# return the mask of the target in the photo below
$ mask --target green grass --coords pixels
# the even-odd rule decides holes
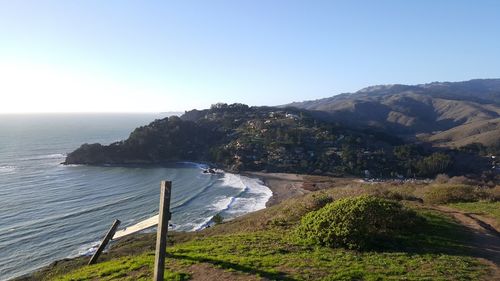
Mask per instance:
[[[447,217],[430,211],[419,211],[426,219],[427,224],[414,234],[398,238],[395,244],[382,245],[385,250],[361,252],[309,245],[297,240],[291,235],[293,228],[274,228],[266,230],[200,237],[169,247],[167,253],[167,280],[188,280],[190,266],[197,263],[208,263],[221,270],[236,272],[264,277],[271,280],[457,280],[479,280],[487,268],[476,259],[468,256],[466,248],[462,247],[467,239],[467,235],[460,226]],[[118,258],[92,266],[79,268],[53,280],[150,280],[154,253],[150,251],[139,255]]]
[[[449,204],[451,207],[465,211],[470,212],[478,213],[485,216],[495,219],[497,223],[497,225],[500,225],[500,202],[471,202],[469,203],[459,203]]]
[[[206,262],[227,270],[234,270],[258,275],[273,280],[442,280],[477,280],[483,271],[482,267],[478,261],[471,257],[438,253],[388,252],[361,252],[304,245],[286,238],[286,233],[264,231],[258,233],[211,237],[206,239],[192,241],[175,247],[169,251],[169,257],[173,259],[194,262]]]
[[[154,257],[154,253],[145,253],[137,256],[128,256],[89,266],[84,266],[64,275],[53,278],[54,281],[71,281],[98,280],[128,280],[132,281],[137,280],[151,280],[151,273],[153,269]],[[166,280],[178,281],[189,280],[189,274],[184,272],[178,272],[166,270],[164,275]]]

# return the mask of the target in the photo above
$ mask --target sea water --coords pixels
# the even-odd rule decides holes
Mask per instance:
[[[34,114],[30,115],[0,115],[0,280],[6,280],[29,272],[59,259],[90,253],[116,218],[122,221],[120,229],[157,214],[158,209],[160,180],[169,180],[173,182],[171,205],[173,229],[181,231],[196,231],[206,227],[214,215],[219,213],[229,219],[263,208],[273,193],[258,180],[228,173],[214,174],[202,174],[203,165],[189,162],[177,163],[161,166],[108,167],[104,166],[62,165],[66,154],[77,148],[83,143],[99,142],[105,144],[124,139],[136,127],[147,124],[155,119],[165,117],[160,114]]]

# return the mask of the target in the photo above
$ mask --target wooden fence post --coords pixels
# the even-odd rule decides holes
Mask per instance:
[[[105,236],[100,245],[89,261],[88,264],[89,265],[96,263],[100,255],[105,248],[108,243],[113,237],[117,229],[121,222],[117,219],[116,218],[111,227]]]
[[[168,226],[168,222],[171,217],[170,209],[171,187],[171,181],[161,181],[160,192],[159,215],[158,227],[157,231],[156,250],[155,257],[154,274],[153,281],[163,281],[164,275],[166,248]]]

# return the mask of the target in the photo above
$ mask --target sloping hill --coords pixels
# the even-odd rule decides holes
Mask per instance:
[[[461,82],[437,82],[413,86],[401,85],[383,85],[369,87],[353,93],[343,94],[323,99],[311,101],[297,102],[285,105],[284,107],[294,107],[314,111],[323,118],[340,122],[345,124],[364,127],[373,126],[403,135],[418,136],[424,140],[430,140],[446,146],[459,146],[474,142],[480,142],[487,145],[497,142],[500,137],[498,133],[500,129],[498,119],[500,115],[500,79],[483,79]]]
[[[438,144],[450,145],[456,147],[461,147],[471,143],[481,143],[487,145],[487,146],[492,145],[498,142],[500,138],[500,117],[495,119],[483,120],[464,124],[443,132],[437,133],[429,137],[429,140]]]

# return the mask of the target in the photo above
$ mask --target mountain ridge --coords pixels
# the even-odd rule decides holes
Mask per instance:
[[[495,136],[497,131],[500,132],[497,121],[492,123],[496,126],[489,126],[487,131],[483,124],[489,120],[493,121],[500,117],[500,79],[475,79],[461,82],[434,82],[425,84],[411,85],[394,84],[369,86],[353,93],[346,93],[322,99],[290,103],[279,107],[293,107],[312,111],[325,120],[342,122],[347,125],[365,127],[373,127],[394,132],[400,136],[413,137],[423,141],[430,141],[436,145],[457,147],[469,144],[469,141],[460,141],[455,132],[462,126],[466,126],[469,133],[468,137],[475,136],[469,139],[486,145],[494,145],[498,140]],[[475,126],[483,128],[475,130]]]

